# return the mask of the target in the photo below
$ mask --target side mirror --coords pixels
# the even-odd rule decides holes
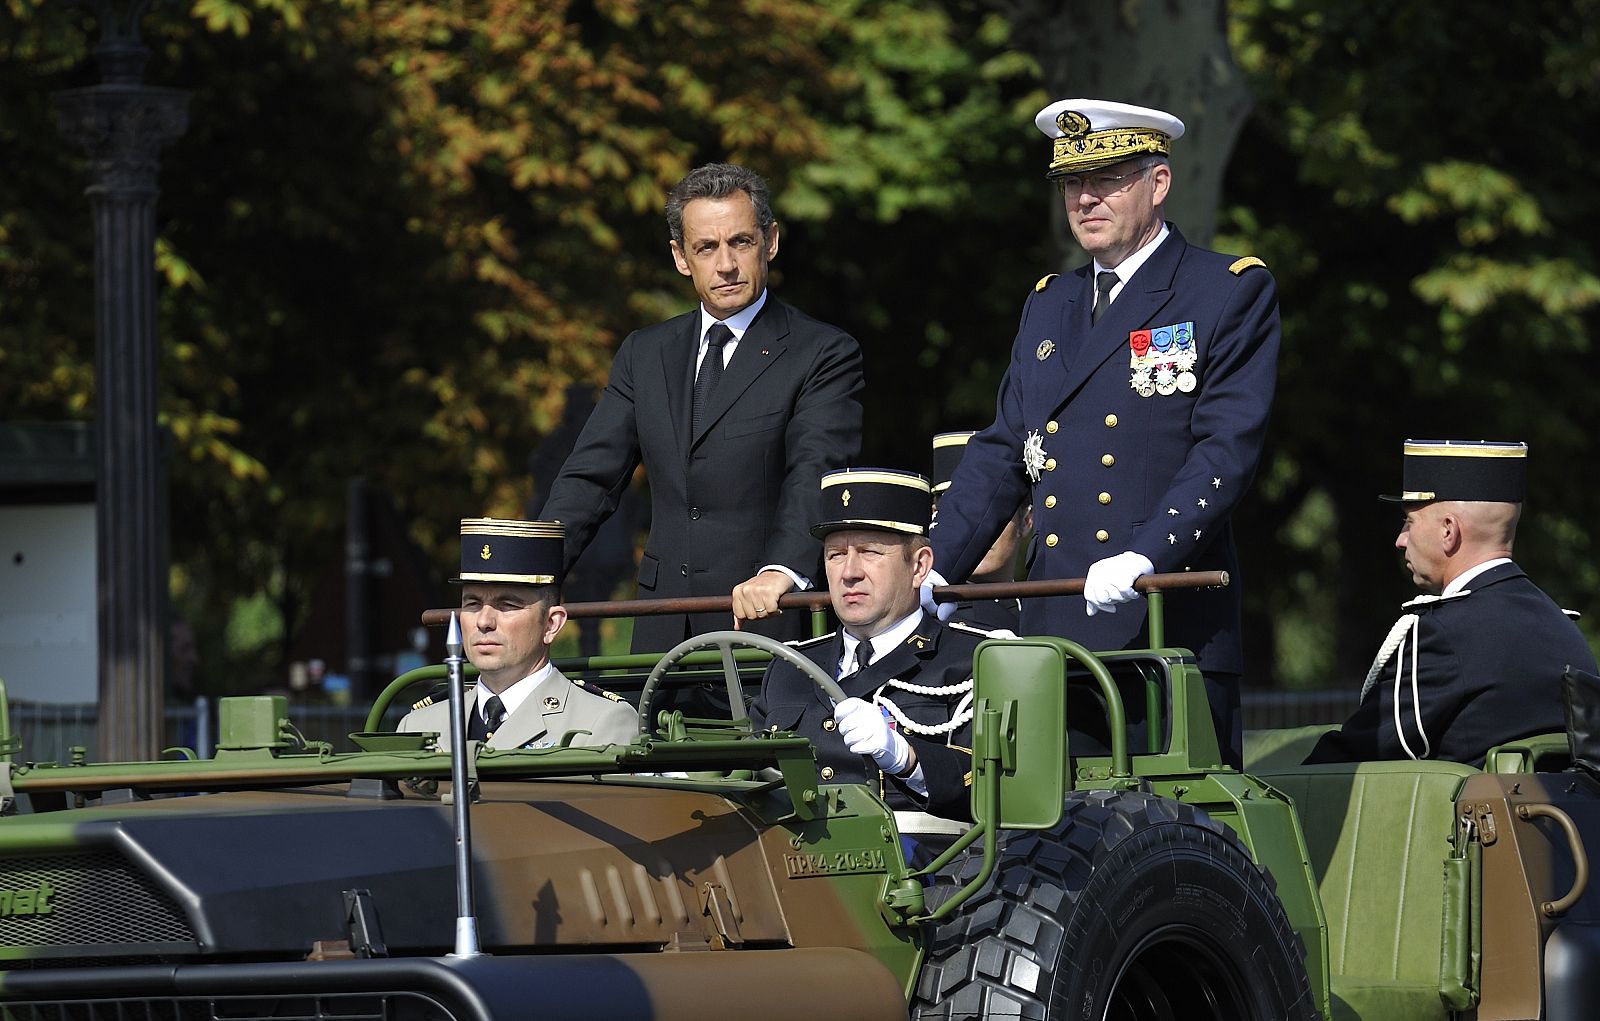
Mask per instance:
[[[1006,829],[1049,829],[1062,818],[1067,782],[1068,751],[1065,712],[1065,682],[1069,643],[1051,637],[1014,640],[989,640],[979,645],[974,658],[974,691],[972,812],[976,821]],[[998,770],[998,784],[989,773]]]

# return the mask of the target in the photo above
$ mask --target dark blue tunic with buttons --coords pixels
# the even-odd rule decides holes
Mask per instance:
[[[1314,763],[1381,759],[1430,758],[1482,766],[1489,748],[1525,737],[1565,730],[1561,676],[1569,666],[1594,673],[1595,659],[1578,627],[1514,562],[1495,566],[1469,581],[1463,592],[1440,599],[1426,597],[1404,605],[1417,619],[1404,647],[1391,654],[1355,713],[1339,729],[1323,736],[1306,761]]]
[[[797,668],[780,659],[770,664],[749,714],[757,730],[788,730],[813,741],[823,782],[864,784],[875,790],[893,808],[925,811],[948,818],[970,818],[971,755],[970,724],[973,658],[977,645],[989,636],[984,631],[954,622],[944,625],[925,613],[913,634],[897,648],[881,654],[864,669],[839,681],[846,695],[872,702],[890,701],[916,727],[943,731],[925,734],[901,725],[900,732],[914,747],[928,787],[926,801],[883,773],[869,758],[851,753],[833,725],[833,707],[827,696]],[[843,638],[837,632],[796,645],[796,649],[830,675],[835,673],[843,651]]]
[[[1096,325],[1090,322],[1094,294],[1091,267],[1041,280],[1025,303],[1008,370],[999,389],[995,421],[970,441],[931,532],[937,570],[954,583],[969,576],[1022,501],[1032,500],[1038,546],[1030,578],[1081,578],[1096,560],[1130,550],[1149,557],[1157,573],[1227,569],[1234,577],[1229,589],[1167,593],[1166,644],[1193,649],[1205,671],[1242,673],[1237,562],[1228,519],[1252,478],[1261,450],[1275,385],[1279,324],[1275,283],[1258,259],[1240,259],[1188,245],[1175,227],[1169,235],[1134,275]],[[1023,600],[1022,633],[1063,635],[1098,651],[1145,645],[1143,601],[1088,618],[1082,596]],[[1025,447],[1039,477],[1035,483],[1026,469]]]

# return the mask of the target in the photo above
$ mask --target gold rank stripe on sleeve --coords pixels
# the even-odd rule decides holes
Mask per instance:
[[[1242,274],[1247,269],[1258,266],[1265,268],[1265,262],[1258,257],[1250,256],[1246,256],[1238,259],[1229,266],[1229,271],[1236,275]]]
[[[1059,273],[1050,273],[1040,278],[1034,286],[1034,292],[1042,292],[1049,286],[1050,282],[1059,276]]]

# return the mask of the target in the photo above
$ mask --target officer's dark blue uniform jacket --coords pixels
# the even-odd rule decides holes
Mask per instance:
[[[1090,323],[1094,292],[1091,267],[1040,281],[1024,307],[1008,370],[1001,383],[994,423],[973,437],[945,495],[931,536],[937,566],[952,582],[964,579],[976,567],[1021,501],[1032,500],[1037,545],[1031,578],[1080,578],[1096,560],[1130,550],[1146,555],[1159,573],[1221,569],[1235,575],[1227,590],[1168,593],[1167,644],[1193,649],[1205,670],[1242,673],[1236,555],[1228,521],[1256,469],[1274,390],[1280,327],[1274,279],[1257,259],[1240,259],[1191,246],[1175,228],[1127,283],[1097,324]],[[1144,603],[1123,604],[1116,613],[1087,617],[1082,596],[1023,600],[1022,633],[1064,635],[1101,651],[1143,644]],[[1185,325],[1193,351],[1191,388],[1142,396],[1133,388],[1131,333]],[[1024,448],[1031,439],[1040,450],[1039,482],[1031,483],[1024,469]]]
[[[833,725],[833,706],[827,696],[797,668],[780,659],[770,664],[749,714],[757,729],[789,730],[814,742],[823,782],[865,784],[878,792],[890,806],[959,819],[970,818],[971,746],[970,718],[973,654],[987,633],[958,623],[943,625],[925,613],[911,636],[899,646],[839,682],[847,695],[870,701],[889,699],[912,723],[937,729],[962,714],[968,719],[944,734],[919,734],[901,725],[900,732],[914,747],[930,792],[926,803],[880,771],[869,758],[850,753]],[[836,632],[795,646],[831,677],[843,656],[843,638]],[[901,685],[948,690],[938,694],[922,694]]]
[[[1417,615],[1415,630],[1404,650],[1391,655],[1355,713],[1340,729],[1323,736],[1307,762],[1429,758],[1481,765],[1490,747],[1528,736],[1565,730],[1561,679],[1567,665],[1595,673],[1595,658],[1574,622],[1512,562],[1494,567],[1471,579],[1462,593],[1439,599],[1426,598],[1406,604],[1406,611]],[[1416,642],[1415,698],[1413,694],[1410,641]],[[1401,684],[1395,684],[1398,659]]]

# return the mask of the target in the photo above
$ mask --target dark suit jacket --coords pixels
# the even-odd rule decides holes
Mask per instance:
[[[929,790],[926,802],[883,772],[867,757],[851,754],[833,726],[833,707],[827,696],[797,668],[778,659],[768,666],[760,694],[749,710],[756,729],[788,730],[813,741],[824,783],[864,783],[879,793],[891,807],[924,811],[954,819],[970,819],[971,753],[971,720],[944,735],[921,735],[902,729],[902,734],[914,747]],[[839,681],[846,695],[873,702],[878,695],[891,700],[914,723],[935,727],[953,720],[958,709],[970,708],[974,651],[988,633],[957,623],[943,625],[925,613],[913,635],[896,649],[880,655],[867,668]],[[838,632],[800,644],[797,649],[832,676],[836,671],[843,652],[843,639]],[[958,690],[942,695],[922,695],[894,685],[891,680],[926,687],[953,687]]]
[[[1391,656],[1354,715],[1339,729],[1323,736],[1306,761],[1313,762],[1408,758],[1401,736],[1416,756],[1482,765],[1489,748],[1527,736],[1565,731],[1561,680],[1567,665],[1595,673],[1595,659],[1575,623],[1513,563],[1495,566],[1470,581],[1464,594],[1406,603],[1405,611],[1416,614],[1416,698],[1412,698],[1411,643],[1400,658],[1401,684],[1395,685],[1396,654]],[[1401,731],[1395,725],[1397,698]]]
[[[858,343],[847,334],[776,300],[769,292],[765,305],[739,343],[693,436],[689,435],[700,309],[628,335],[615,357],[608,385],[553,486],[541,515],[567,525],[565,560],[569,568],[616,505],[636,466],[643,460],[651,489],[652,523],[637,577],[642,598],[725,595],[765,565],[781,564],[821,584],[820,545],[807,531],[820,514],[820,478],[825,471],[849,466],[860,450],[862,361]],[[634,623],[633,650],[664,650],[691,634],[732,627],[728,614],[640,618]],[[791,636],[805,633],[806,615],[790,611],[765,630]]]
[[[992,424],[972,439],[941,502],[932,537],[936,566],[954,583],[976,567],[1021,502],[1032,500],[1037,551],[1029,577],[1043,579],[1082,577],[1094,561],[1129,550],[1147,555],[1158,573],[1223,569],[1234,574],[1234,585],[1220,591],[1167,594],[1167,644],[1192,649],[1207,672],[1242,673],[1237,562],[1228,519],[1250,482],[1259,457],[1275,385],[1279,324],[1274,280],[1266,268],[1192,246],[1175,229],[1140,268],[1096,325],[1090,322],[1094,291],[1091,267],[1040,281],[1025,304]],[[1021,633],[1063,635],[1098,651],[1145,645],[1143,602],[1126,604],[1115,613],[1086,617],[1083,598],[1024,599]],[[1142,397],[1131,387],[1130,333],[1192,322],[1194,388]],[[1046,458],[1037,484],[1024,473],[1023,449],[1036,436]]]

